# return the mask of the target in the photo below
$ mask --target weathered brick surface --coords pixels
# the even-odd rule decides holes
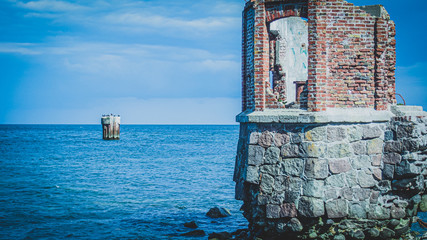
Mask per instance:
[[[248,2],[243,13],[243,66],[242,70],[243,88],[243,110],[250,110],[261,111],[265,109],[286,108],[276,91],[270,87],[270,42],[268,30],[269,23],[280,18],[293,17],[302,17],[308,19],[308,76],[302,101],[301,106],[307,106],[309,111],[323,111],[329,108],[347,108],[351,107],[366,108],[374,108],[378,110],[387,110],[389,105],[395,103],[395,65],[396,61],[395,46],[395,26],[384,9],[382,16],[374,16],[343,0],[253,0]]]

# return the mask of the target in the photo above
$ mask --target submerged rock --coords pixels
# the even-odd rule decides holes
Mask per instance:
[[[214,218],[221,218],[230,216],[231,214],[229,210],[225,208],[221,208],[215,207],[213,208],[211,208],[206,215],[209,217]]]
[[[184,225],[185,227],[194,229],[198,228],[198,226],[195,221],[190,221],[192,222],[188,222],[184,223]]]
[[[195,230],[193,231],[181,234],[181,236],[196,237],[201,237],[206,235],[206,233],[202,230]]]
[[[248,234],[249,233],[248,229],[240,229],[238,230],[234,231],[236,232],[231,233],[234,237],[234,239],[244,240],[249,238]]]
[[[225,240],[232,239],[232,234],[227,232],[221,232],[217,233],[216,232],[209,234],[209,235],[208,239],[212,239]]]

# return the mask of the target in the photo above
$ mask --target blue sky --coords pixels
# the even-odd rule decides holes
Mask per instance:
[[[12,0],[0,0],[0,123],[98,123],[101,115],[105,113],[121,114],[123,123],[160,124],[233,124],[235,115],[241,111],[240,97],[241,93],[240,65],[241,59],[241,13],[245,0],[212,1],[168,0],[104,0],[82,1],[36,0],[32,1]],[[427,68],[426,29],[424,18],[427,14],[427,0],[410,0],[411,5],[402,6],[401,0],[352,0],[356,5],[383,4],[397,25],[397,91],[404,96],[408,104],[427,106],[427,80],[424,72]]]

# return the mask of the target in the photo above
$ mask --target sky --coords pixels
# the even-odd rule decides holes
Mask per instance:
[[[102,114],[121,114],[122,124],[235,124],[235,117],[241,110],[241,14],[245,1],[241,0],[99,0],[0,0],[0,124],[98,124]],[[356,5],[383,4],[397,25],[397,92],[403,95],[408,105],[420,105],[427,109],[427,78],[424,72],[427,68],[427,28],[423,17],[427,15],[427,0],[408,0],[404,6],[400,0],[349,0]]]

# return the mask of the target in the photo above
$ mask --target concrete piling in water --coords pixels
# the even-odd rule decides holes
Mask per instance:
[[[103,115],[101,119],[101,122],[103,130],[103,139],[106,140],[119,140],[120,138],[120,115],[115,115],[111,114],[109,115]]]

